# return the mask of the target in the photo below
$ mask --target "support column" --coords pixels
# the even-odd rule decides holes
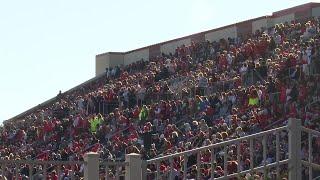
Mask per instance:
[[[84,180],[99,180],[99,155],[98,153],[90,152],[84,155],[85,166],[84,167]]]
[[[138,180],[142,179],[142,161],[141,156],[140,154],[132,153],[130,154],[126,154],[125,157],[126,166],[125,169],[125,180]]]
[[[302,171],[301,164],[301,120],[299,119],[290,118],[288,121],[288,125],[289,131],[288,135],[289,141],[289,162],[288,166],[289,170],[289,179],[292,180],[301,180],[301,175]]]

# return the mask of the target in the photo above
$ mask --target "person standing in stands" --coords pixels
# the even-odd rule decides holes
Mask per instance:
[[[101,114],[99,114],[96,116],[92,119],[91,118],[90,125],[90,131],[93,133],[95,133],[102,122],[103,120],[103,118]]]
[[[204,96],[205,95],[205,91],[208,85],[208,80],[204,75],[202,72],[198,74],[198,84],[199,92],[200,96]]]
[[[147,154],[148,154],[151,148],[152,140],[152,135],[151,126],[152,126],[150,122],[148,124],[147,122],[143,129],[142,135],[144,148]]]
[[[139,114],[139,116],[140,124],[144,123],[147,119],[148,115],[148,107],[145,105],[143,105]]]
[[[256,107],[259,103],[259,99],[258,94],[256,89],[252,89],[250,90],[249,101],[249,106],[251,106]]]

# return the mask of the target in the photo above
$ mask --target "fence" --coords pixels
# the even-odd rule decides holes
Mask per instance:
[[[124,179],[124,171],[126,162],[113,162],[109,161],[99,162],[99,154],[90,152],[84,155],[84,161],[51,161],[29,160],[17,160],[13,161],[9,160],[0,160],[0,179],[3,180],[5,176],[9,180],[14,180],[27,179],[36,180],[55,179],[55,177],[60,180],[65,178],[72,180],[78,180],[83,179],[87,180],[102,179],[109,180],[120,179],[120,178]]]
[[[251,172],[263,169],[265,173],[268,168],[277,167],[277,178],[279,174],[279,169],[280,165],[287,164],[289,159],[287,159],[280,161],[279,154],[279,142],[280,144],[279,132],[286,129],[286,127],[282,127],[260,133],[248,136],[219,143],[187,151],[170,155],[155,159],[148,160],[146,165],[155,163],[157,168],[155,179],[160,179],[161,174],[159,170],[159,165],[161,161],[169,160],[170,164],[169,179],[173,179],[173,171],[171,170],[173,167],[173,159],[177,157],[183,157],[184,161],[183,162],[183,179],[187,179],[187,169],[188,171],[187,162],[188,156],[193,155],[191,154],[196,154],[197,159],[196,164],[197,170],[196,179],[201,179],[200,167],[202,163],[200,159],[201,159],[201,153],[204,151],[209,149],[211,153],[210,163],[211,175],[215,177],[215,158],[216,160],[215,150],[218,148],[222,148],[224,153],[223,156],[224,165],[223,169],[223,173],[222,177],[219,177],[215,179],[227,179],[235,177],[239,177],[241,175]],[[250,170],[240,171],[240,162],[237,167],[237,173],[229,174],[227,170],[227,161],[228,157],[227,150],[228,146],[233,144],[237,144],[237,158],[238,162],[240,161],[240,142],[244,140],[249,140],[250,152],[250,162],[253,162],[253,140],[259,137],[263,137],[263,162],[266,162],[266,135],[274,133],[277,133],[276,156],[277,158],[275,163],[268,164],[264,163],[263,166],[255,167],[253,163],[250,163]]]
[[[35,161],[19,160],[15,161],[5,160],[0,160],[1,168],[2,175],[4,175],[10,179],[21,179],[18,177],[23,176],[27,176],[32,178],[29,179],[40,179],[44,177],[46,177],[54,171],[59,177],[62,173],[61,172],[61,167],[66,165],[71,166],[70,171],[68,171],[68,176],[72,179],[74,180],[76,176],[75,167],[77,165],[81,165],[84,163],[80,161],[72,161],[68,162],[58,161]],[[22,172],[23,170],[25,171],[21,174],[21,169],[23,169]],[[50,172],[48,172],[49,170],[50,168]]]
[[[190,150],[161,157],[145,161],[146,162],[141,161],[143,165],[141,169],[135,176],[130,176],[134,179],[142,174],[142,179],[173,179],[181,173],[183,176],[177,179],[187,179],[188,165],[188,158],[192,155],[196,154],[196,174],[194,179],[203,179],[200,169],[204,162],[201,161],[201,155],[205,150],[210,150],[211,154],[210,162],[207,164],[210,166],[211,174],[211,179],[228,179],[237,177],[239,178],[243,175],[259,171],[263,172],[265,178],[267,178],[268,171],[273,168],[275,168],[275,175],[274,179],[280,179],[280,167],[288,166],[284,168],[288,173],[289,180],[312,179],[313,177],[312,173],[313,169],[320,170],[320,166],[312,162],[313,157],[312,140],[312,136],[320,136],[320,132],[306,128],[301,126],[301,121],[297,119],[289,119],[288,125],[259,133],[211,145]],[[240,143],[244,141],[249,141],[250,157],[250,168],[243,170],[240,169],[241,160],[240,156]],[[236,152],[237,168],[235,172],[228,172],[228,155],[227,150],[232,145],[236,145]],[[276,150],[274,162],[267,162],[267,142],[268,136],[275,136],[275,148]],[[222,149],[223,155],[223,174],[220,176],[215,176],[216,172],[215,168],[216,154],[215,150],[218,148]],[[255,152],[254,149],[254,140],[261,140],[262,137],[262,149],[263,159],[261,164],[255,166],[254,161]],[[303,160],[301,157],[301,133],[308,133],[308,161]],[[177,170],[174,166],[174,160],[178,158],[182,158],[183,165],[181,168],[181,172],[177,172]],[[286,144],[288,144],[288,155],[280,159],[280,147]],[[160,170],[160,165],[165,163],[166,161],[169,166],[168,170],[164,172]],[[302,175],[302,165],[308,168],[308,174],[303,176]],[[155,166],[155,170],[147,174],[146,167]],[[279,137],[282,132],[285,132],[288,137],[288,140]]]
[[[19,168],[22,165],[27,165],[29,178],[27,179],[45,179],[48,173],[47,168],[54,166],[58,168],[58,177],[61,177],[60,171],[62,166],[71,166],[69,173],[69,179],[79,179],[75,169],[76,165],[81,165],[82,173],[85,180],[109,179],[120,179],[133,180],[140,179],[144,180],[148,179],[175,179],[176,175],[180,179],[186,179],[193,173],[195,179],[204,179],[202,171],[204,167],[210,169],[209,178],[218,180],[243,177],[248,173],[262,173],[264,178],[271,175],[273,179],[281,179],[280,173],[284,171],[288,173],[289,180],[313,179],[313,169],[320,170],[320,165],[313,162],[313,154],[318,151],[313,149],[313,138],[320,137],[320,132],[303,127],[300,120],[296,119],[289,119],[287,127],[285,126],[238,138],[229,140],[214,144],[148,160],[142,160],[140,154],[127,154],[125,162],[100,162],[98,153],[87,153],[84,157],[84,161],[70,161],[66,162],[60,161],[9,161],[1,160],[0,162],[2,175],[6,175],[6,169],[13,168],[15,172],[11,179],[18,179],[20,173]],[[241,165],[243,160],[243,146],[248,146],[248,157],[250,162],[247,168]],[[302,141],[308,148],[308,159],[303,159],[301,155]],[[37,164],[43,172],[41,178],[33,176],[35,173],[33,169]],[[204,152],[210,152],[210,159],[206,162],[201,159]],[[230,164],[229,160],[234,160],[237,162],[235,170],[230,170],[229,166]],[[222,173],[217,171],[217,166],[218,156],[223,169]],[[270,161],[270,149],[275,148],[274,160]],[[259,145],[262,151],[261,162],[257,161]],[[175,167],[175,160],[180,159],[182,163],[180,168]],[[166,171],[160,170],[163,163],[169,166]],[[195,159],[194,164],[190,163],[191,156]],[[302,174],[303,168],[307,168],[307,173]],[[307,137],[307,143],[304,143],[303,137]],[[234,154],[230,154],[230,149],[234,149]],[[308,136],[301,136],[306,133]],[[269,146],[275,145],[274,148]]]

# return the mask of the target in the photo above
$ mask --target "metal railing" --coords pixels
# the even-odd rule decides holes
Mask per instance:
[[[209,164],[210,168],[210,179],[227,179],[237,177],[239,178],[247,173],[262,172],[264,178],[268,177],[268,171],[275,168],[276,176],[273,178],[280,179],[280,167],[287,166],[284,168],[288,173],[288,178],[293,180],[298,179],[306,179],[307,177],[301,175],[302,165],[306,166],[309,172],[308,175],[309,180],[313,178],[312,173],[313,169],[320,170],[320,166],[312,161],[312,136],[320,136],[320,132],[303,127],[300,120],[296,119],[289,119],[288,125],[262,132],[215,144],[165,156],[153,159],[147,160],[142,168],[143,179],[173,179],[180,174],[183,176],[178,179],[187,179],[187,174],[190,169],[188,166],[188,157],[196,155],[196,162],[194,165],[196,172],[195,179],[202,179],[201,168],[205,162],[201,161],[202,153],[207,150],[210,150],[211,155]],[[248,142],[250,158],[250,165],[248,169],[241,169],[240,163],[241,165],[240,143],[244,141]],[[275,148],[276,150],[274,162],[267,162],[267,144],[268,136],[275,136]],[[232,171],[228,170],[228,150],[232,145],[236,145],[236,156],[237,166],[236,171]],[[308,157],[308,161],[301,160],[301,135],[302,131],[308,133]],[[259,165],[254,164],[255,147],[254,140],[261,140],[262,137],[262,161]],[[217,153],[216,149],[220,149],[223,153],[223,173],[216,177],[216,157]],[[288,144],[288,156],[280,159],[280,147],[285,145]],[[175,159],[179,158],[183,164],[180,170],[174,168]],[[160,170],[160,166],[167,163],[168,167],[167,173]],[[284,139],[280,135],[285,130],[289,140]],[[146,169],[151,166],[155,166],[153,171],[147,173]]]
[[[140,154],[126,154],[126,162],[121,162],[99,161],[99,153],[87,153],[84,157],[84,161],[31,161],[23,160],[19,161],[3,160],[0,161],[1,171],[0,175],[6,175],[7,170],[11,169],[11,179],[18,179],[21,174],[21,167],[27,166],[30,179],[37,179],[31,176],[37,172],[33,169],[38,166],[40,171],[43,170],[42,177],[48,177],[48,168],[53,167],[58,169],[58,177],[61,177],[61,170],[68,171],[68,178],[73,179],[78,179],[84,177],[85,180],[112,179],[122,179],[131,180],[140,179],[144,180],[159,179],[188,179],[188,178],[201,179],[208,178],[222,180],[220,179],[242,178],[248,174],[252,175],[259,174],[264,178],[279,179],[285,177],[291,180],[313,179],[314,170],[320,171],[320,165],[313,161],[313,155],[318,152],[313,148],[313,138],[320,138],[320,132],[303,127],[300,119],[288,119],[288,125],[222,142],[188,150],[148,160],[142,160]],[[303,159],[301,155],[301,146],[307,147],[308,151],[308,159]],[[304,167],[308,169],[307,173],[302,173]],[[205,155],[210,158],[204,159]],[[303,141],[307,139],[308,144]],[[76,166],[80,164],[81,168]],[[79,176],[77,172],[81,171]],[[249,163],[245,164],[248,159]],[[203,170],[207,170],[205,174]],[[285,176],[282,172],[286,172]],[[232,162],[235,162],[232,167]],[[307,136],[303,135],[307,133]]]
[[[99,175],[100,179],[109,180],[119,180],[122,176],[122,180],[124,178],[125,174],[125,167],[127,163],[125,162],[115,162],[110,161],[106,162],[100,162],[100,170],[101,168],[103,169],[103,173]]]
[[[147,165],[156,165],[155,179],[162,179],[160,178],[168,174],[168,179],[174,179],[174,170],[173,168],[174,158],[178,158],[183,157],[183,169],[181,173],[183,174],[183,179],[187,179],[188,161],[188,156],[196,154],[197,160],[196,164],[197,170],[197,179],[201,179],[200,165],[204,162],[201,162],[201,153],[206,150],[210,150],[211,154],[210,162],[211,170],[211,179],[226,179],[240,176],[249,172],[252,172],[260,170],[266,171],[273,167],[277,167],[277,179],[279,176],[279,167],[284,164],[288,164],[288,159],[280,160],[280,142],[279,133],[288,128],[285,126],[277,128],[259,133],[227,141],[186,151],[179,153],[169,155],[158,158],[147,160]],[[241,171],[240,166],[240,162],[238,161],[237,172],[233,173],[229,173],[227,169],[228,157],[228,153],[226,152],[231,145],[236,145],[237,149],[237,160],[240,161],[241,156],[240,151],[240,143],[243,141],[249,141],[250,151],[250,165],[250,169]],[[267,147],[266,143],[267,139],[267,135],[271,135],[276,133],[276,162],[267,164],[266,161]],[[258,138],[263,137],[263,165],[254,167],[253,160],[254,152],[253,154],[254,148],[253,143],[254,139]],[[217,148],[223,149],[223,174],[221,177],[215,178],[215,168],[216,154],[215,152]],[[167,174],[160,172],[160,164],[165,161],[169,161],[169,169]]]
[[[21,176],[27,177],[30,179],[39,179],[47,177],[53,172],[55,173],[57,177],[61,177],[63,175],[62,171],[68,170],[67,174],[64,175],[68,176],[71,180],[75,180],[80,178],[76,178],[76,175],[79,175],[84,173],[76,170],[76,166],[78,165],[82,166],[86,162],[82,161],[51,161],[29,160],[0,160],[1,172],[0,174],[4,175],[9,174],[11,179],[20,179]],[[22,168],[26,168],[25,174],[21,172]],[[64,166],[68,166],[71,168],[64,168]]]
[[[313,137],[320,137],[320,132],[310,129],[303,127],[302,126],[301,131],[308,134],[308,153],[308,161],[302,160],[301,161],[302,165],[306,166],[308,169],[308,174],[309,180],[312,180],[313,178],[313,169],[315,169],[320,170],[320,165],[313,162],[313,152],[312,141]]]

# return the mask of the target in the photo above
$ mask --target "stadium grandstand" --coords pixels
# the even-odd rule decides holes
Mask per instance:
[[[320,20],[320,3],[309,3],[261,17],[157,44],[127,52],[108,52],[96,56],[96,77],[31,109],[4,122],[0,130],[0,179],[48,179],[52,180],[65,179],[124,179],[128,180],[133,179],[195,179],[199,180],[220,179],[315,179],[320,177]]]

